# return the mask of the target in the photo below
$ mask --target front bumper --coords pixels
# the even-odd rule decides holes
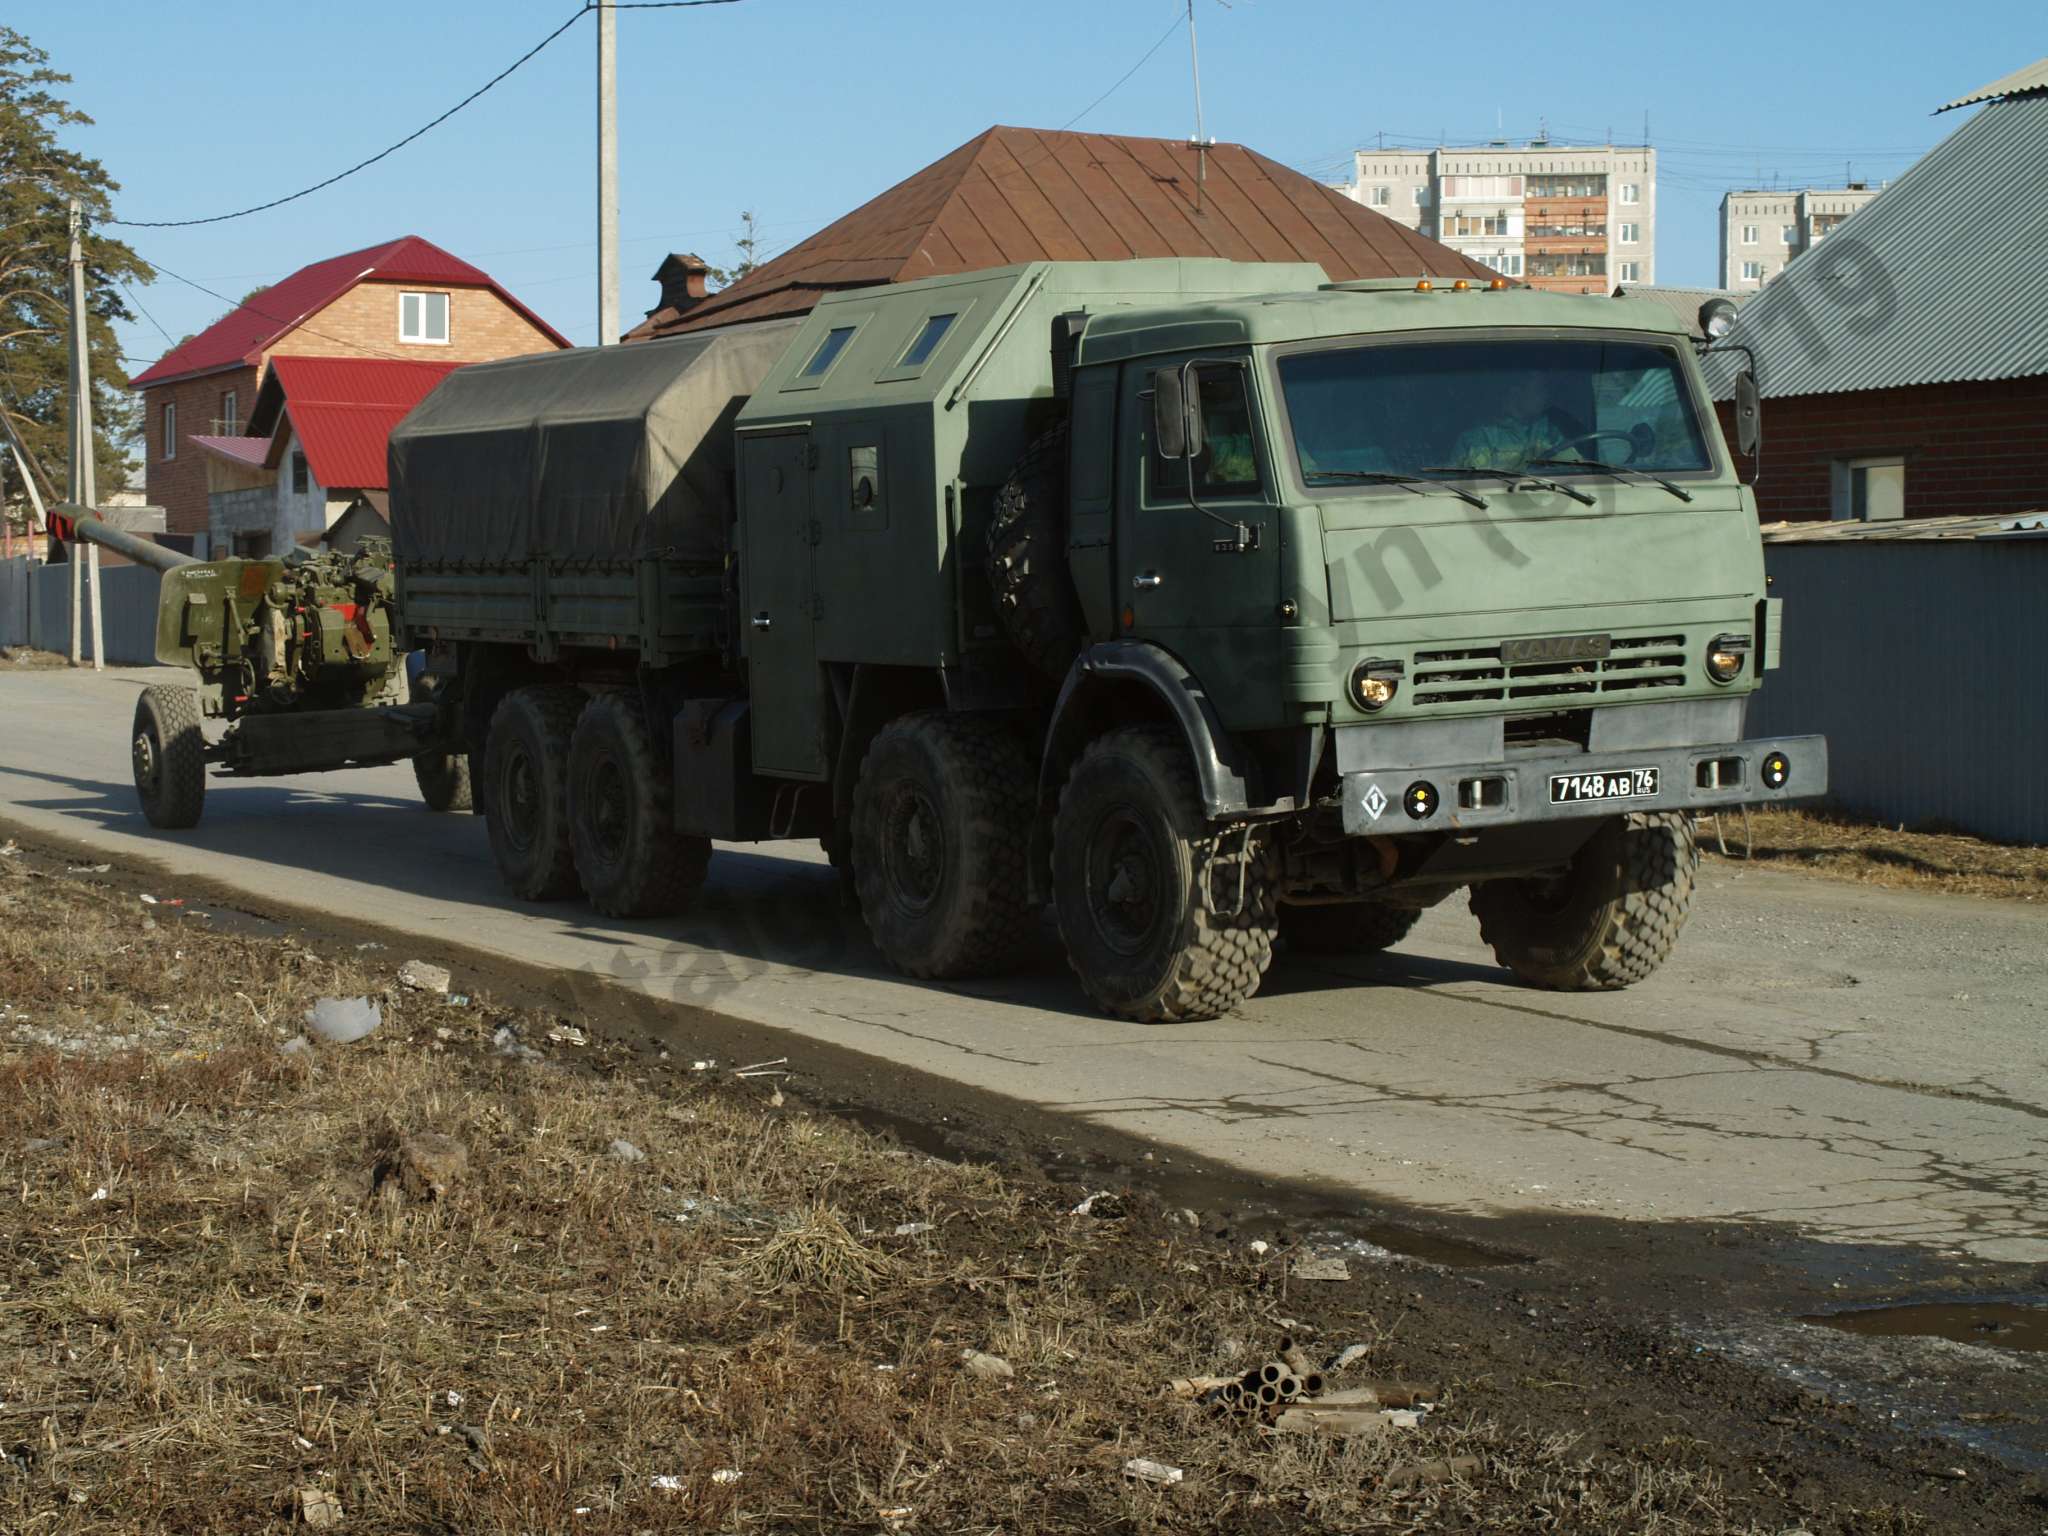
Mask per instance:
[[[1343,827],[1350,836],[1388,836],[1434,832],[1469,832],[1499,826],[1583,819],[1640,812],[1699,811],[1810,798],[1826,793],[1828,778],[1827,740],[1815,735],[1679,747],[1553,754],[1440,766],[1376,769],[1344,773],[1341,780]],[[1790,771],[1775,789],[1765,782],[1764,764],[1775,755],[1783,757]],[[1626,775],[1632,789],[1649,783],[1647,770],[1655,770],[1655,790],[1610,796],[1607,787]],[[1575,780],[1570,799],[1553,799],[1553,777]]]

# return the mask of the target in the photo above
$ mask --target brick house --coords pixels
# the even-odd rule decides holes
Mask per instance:
[[[2048,201],[2007,205],[2004,190],[2038,183],[2048,156],[2048,58],[1942,107],[1977,109],[1975,115],[1746,303],[1727,341],[1753,350],[1763,400],[1761,473],[1755,489],[1763,522],[1965,516],[2013,517],[2048,506],[2048,289],[2040,277],[2041,252],[2048,247]],[[1714,356],[1716,395],[1730,436],[1731,353]]]
[[[417,236],[407,236],[311,264],[258,293],[203,331],[174,348],[132,381],[144,397],[147,500],[166,510],[166,532],[205,543],[209,530],[209,457],[190,442],[196,437],[234,438],[245,432],[273,356],[360,357],[457,364],[567,347],[568,341],[484,272]]]

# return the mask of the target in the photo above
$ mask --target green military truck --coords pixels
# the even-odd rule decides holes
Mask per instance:
[[[1697,812],[1822,792],[1828,767],[1820,738],[1744,739],[1745,701],[1777,659],[1778,606],[1767,594],[1755,509],[1718,430],[1684,326],[1657,308],[1460,282],[1328,282],[1320,267],[1183,260],[1036,264],[837,294],[805,316],[625,347],[483,364],[455,372],[392,435],[397,608],[411,644],[430,647],[505,884],[536,901],[584,894],[607,915],[649,917],[685,903],[705,878],[713,841],[819,838],[844,873],[881,953],[912,976],[956,977],[1001,971],[1049,898],[1076,976],[1103,1010],[1140,1021],[1217,1016],[1256,990],[1276,946],[1360,953],[1398,943],[1424,909],[1463,889],[1501,963],[1546,988],[1618,988],[1647,976],[1669,952],[1693,896]]]

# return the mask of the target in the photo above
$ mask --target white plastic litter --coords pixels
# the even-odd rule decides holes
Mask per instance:
[[[1184,1480],[1184,1469],[1144,1458],[1133,1458],[1125,1463],[1123,1470],[1127,1477],[1162,1485],[1174,1485]]]
[[[367,1037],[381,1025],[381,1009],[367,997],[351,998],[320,998],[307,1013],[306,1021],[313,1034],[330,1043],[350,1043]]]

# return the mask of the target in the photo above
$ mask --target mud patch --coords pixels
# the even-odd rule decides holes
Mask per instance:
[[[2048,1351],[2048,1298],[2032,1298],[2022,1301],[1950,1301],[1871,1308],[1801,1317],[1803,1323],[1836,1329],[1863,1337],[1931,1337],[1961,1344],[2034,1352]]]

